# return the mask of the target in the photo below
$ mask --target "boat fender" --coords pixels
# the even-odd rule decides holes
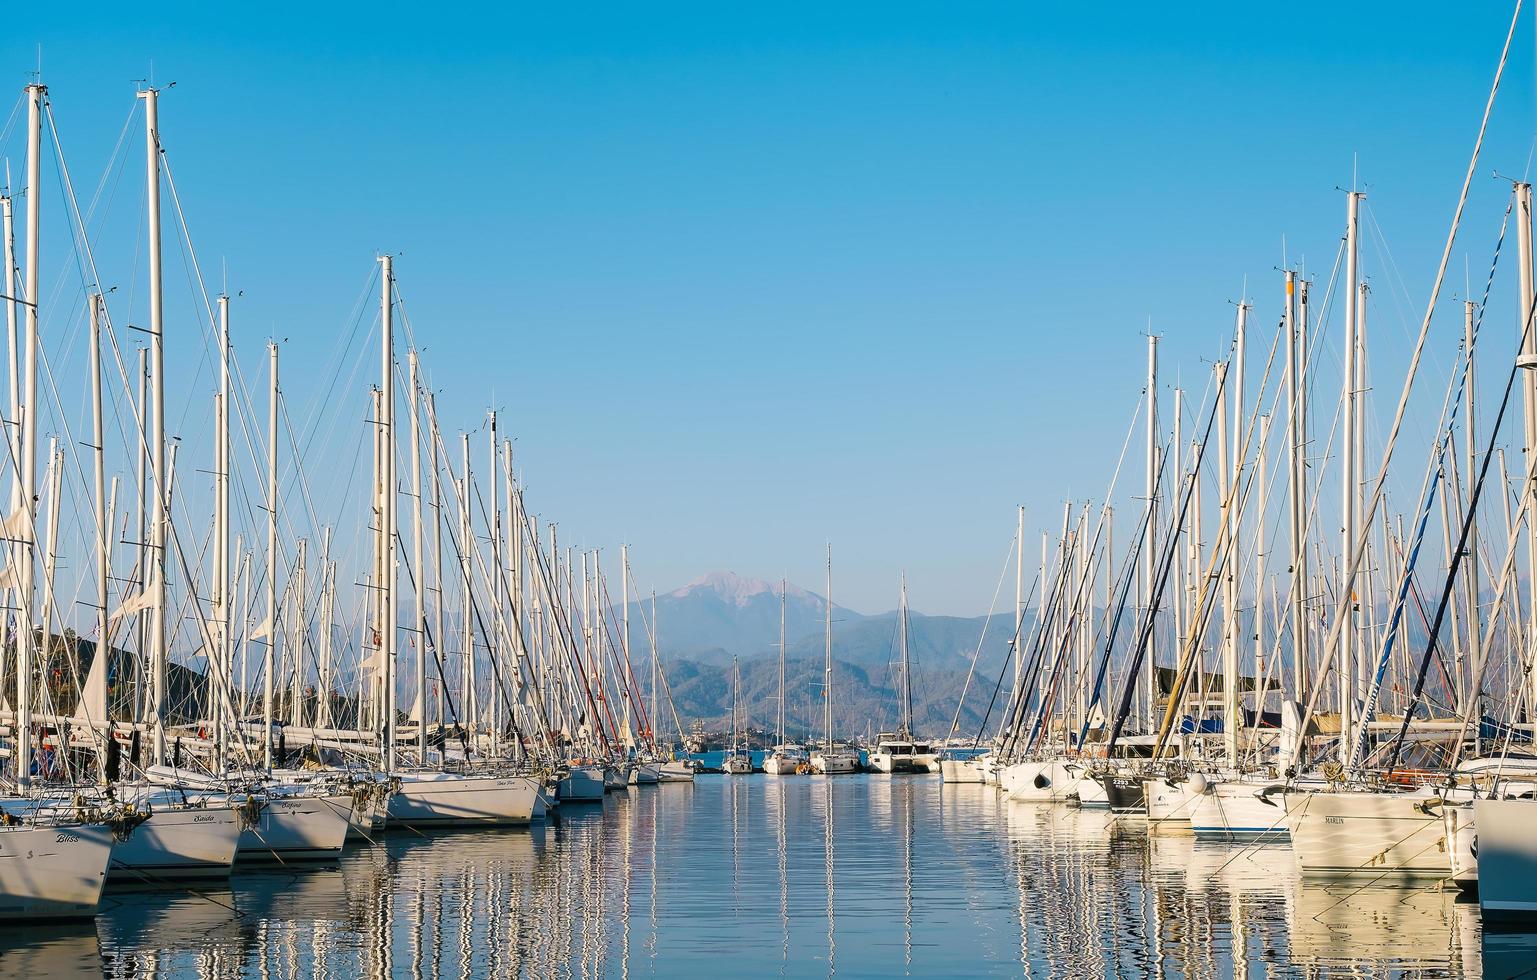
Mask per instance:
[[[1046,776],[1044,772],[1038,772],[1034,778],[1033,783],[1036,789],[1044,789],[1050,786],[1050,779]]]
[[[1193,773],[1188,780],[1188,787],[1190,791],[1198,795],[1203,794],[1208,790],[1208,782],[1206,776],[1201,773]]]

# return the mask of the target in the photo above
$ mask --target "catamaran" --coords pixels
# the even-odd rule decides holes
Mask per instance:
[[[923,773],[938,772],[940,768],[937,754],[928,742],[915,739],[912,733],[912,689],[910,675],[910,658],[907,592],[904,573],[901,585],[899,611],[899,691],[900,723],[896,732],[878,734],[874,751],[869,754],[869,764],[875,771],[886,773]]]

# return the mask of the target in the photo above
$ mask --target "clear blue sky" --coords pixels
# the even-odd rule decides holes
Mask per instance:
[[[514,435],[533,506],[575,542],[612,550],[628,539],[640,580],[663,590],[718,567],[820,589],[823,542],[835,543],[839,601],[866,612],[895,606],[899,569],[907,568],[915,609],[973,615],[986,609],[1014,523],[1014,505],[1027,504],[1032,527],[1056,524],[1063,499],[1101,496],[1141,383],[1147,325],[1165,336],[1166,380],[1178,369],[1199,394],[1246,278],[1267,338],[1278,314],[1281,253],[1328,277],[1355,158],[1408,297],[1377,314],[1384,375],[1397,393],[1397,355],[1418,320],[1510,11],[1506,4],[1301,4],[1283,5],[583,4],[549,8],[398,5],[35,5],[0,38],[0,77],[19,92],[42,44],[43,68],[77,181],[94,188],[132,107],[135,78],[178,83],[162,100],[162,130],[200,253],[216,287],[221,258],[240,297],[241,359],[258,381],[266,335],[285,337],[285,390],[295,406],[318,396],[329,356],[380,251],[397,252],[401,290],[436,385],[445,429],[474,428],[493,403]],[[1489,172],[1523,173],[1533,132],[1532,26],[1527,19],[1470,207],[1466,246],[1486,268],[1506,190]],[[142,155],[133,132],[117,204],[125,236],[137,234]],[[171,385],[173,406],[202,406],[208,379]],[[178,260],[169,266],[174,315],[193,315]],[[124,280],[142,274],[125,244],[116,257]],[[13,128],[2,148],[18,170],[21,145]],[[360,405],[368,374],[342,387]],[[172,360],[194,371],[201,347]]]

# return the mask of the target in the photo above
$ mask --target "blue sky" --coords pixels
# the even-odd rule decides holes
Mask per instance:
[[[1395,396],[1406,344],[1418,321],[1510,12],[1506,4],[1218,5],[584,5],[562,9],[315,5],[240,10],[167,3],[146,14],[121,5],[38,6],[0,39],[0,70],[18,92],[42,47],[43,69],[77,185],[115,173],[101,247],[126,320],[142,319],[139,143],[107,170],[140,77],[178,83],[161,99],[162,132],[205,273],[228,267],[243,365],[259,382],[267,336],[284,337],[284,392],[302,416],[331,385],[325,366],[382,251],[396,252],[400,287],[448,429],[475,428],[493,404],[514,436],[531,504],[572,542],[612,552],[629,540],[640,581],[663,590],[715,568],[820,587],[823,542],[834,543],[839,601],[864,612],[893,607],[904,567],[917,610],[972,615],[986,610],[1021,502],[1033,528],[1057,525],[1064,499],[1101,498],[1141,385],[1147,326],[1164,336],[1165,381],[1179,374],[1199,394],[1246,280],[1267,343],[1278,313],[1283,260],[1328,277],[1355,165],[1385,244],[1367,248],[1366,271],[1383,279],[1374,366]],[[1474,191],[1448,297],[1461,297],[1463,260],[1485,270],[1508,188],[1489,176],[1526,170],[1534,126],[1532,27],[1527,14]],[[173,405],[193,427],[210,386],[180,257],[168,260]],[[372,359],[358,378],[343,377],[329,412],[360,412]],[[1450,363],[1460,316],[1447,301],[1435,356]],[[21,143],[13,126],[2,146],[19,172]]]

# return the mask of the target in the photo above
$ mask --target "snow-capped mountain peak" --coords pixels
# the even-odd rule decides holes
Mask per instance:
[[[782,583],[742,577],[731,571],[718,571],[702,575],[669,595],[673,598],[682,599],[706,592],[737,606],[744,606],[760,595],[778,599]],[[789,596],[800,598],[819,598],[791,583],[788,588]]]

